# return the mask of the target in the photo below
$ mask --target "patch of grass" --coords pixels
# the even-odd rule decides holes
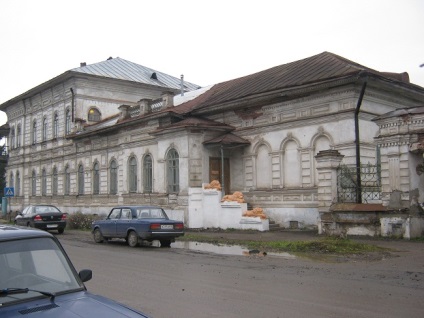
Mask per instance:
[[[347,239],[328,237],[310,241],[245,241],[222,238],[215,238],[204,236],[197,234],[189,234],[179,238],[177,240],[186,241],[194,241],[215,244],[240,245],[245,246],[249,249],[254,249],[263,251],[276,252],[307,253],[332,254],[340,255],[355,254],[383,251],[383,248],[373,245],[360,243]]]

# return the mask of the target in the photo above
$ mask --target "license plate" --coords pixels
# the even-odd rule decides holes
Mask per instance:
[[[161,225],[161,229],[173,229],[173,225]]]
[[[55,228],[59,225],[55,224],[49,224],[48,223],[47,228]]]

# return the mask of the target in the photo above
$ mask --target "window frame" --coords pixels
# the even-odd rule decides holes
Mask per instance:
[[[55,112],[53,116],[53,138],[58,138],[59,130],[59,117],[57,112]]]
[[[87,117],[88,121],[95,122],[100,122],[101,120],[101,112],[95,107],[91,107],[88,112]]]
[[[81,163],[78,167],[78,195],[84,195],[84,187],[85,183],[84,176],[84,167]]]
[[[43,142],[47,141],[48,129],[48,124],[47,117],[44,117],[42,123],[42,142]]]
[[[32,178],[31,182],[32,180],[31,194],[32,196],[36,196],[37,192],[37,183],[36,185],[37,181],[36,179],[37,177],[36,172],[34,169],[32,172]]]
[[[131,193],[137,193],[137,160],[135,156],[131,156],[128,161],[128,192]]]
[[[37,142],[37,120],[35,120],[33,121],[32,130],[32,145],[35,145]]]
[[[168,193],[178,193],[179,191],[179,155],[177,151],[173,148],[168,151],[166,159],[167,182],[167,187]]]
[[[146,193],[152,193],[153,189],[153,162],[152,157],[150,154],[146,154],[143,159],[143,192]]]
[[[70,194],[71,178],[70,174],[70,170],[69,166],[66,166],[65,169],[64,173],[65,177],[64,191],[64,195],[68,195]]]
[[[92,178],[93,178],[92,182],[93,184],[93,188],[92,190],[94,195],[96,195],[100,194],[100,170],[99,163],[96,161],[93,165],[93,169],[92,174],[93,172]]]
[[[116,160],[112,160],[110,163],[109,170],[110,176],[109,189],[109,193],[114,195],[117,194],[118,186],[118,168]]]
[[[53,167],[52,176],[52,195],[57,195],[58,193],[58,172],[56,167]]]

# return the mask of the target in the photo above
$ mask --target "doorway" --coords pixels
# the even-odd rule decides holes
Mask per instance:
[[[221,184],[222,186],[222,169],[221,158],[214,157],[210,157],[209,160],[209,182],[210,182],[214,180],[218,180]],[[228,158],[224,158],[224,191],[223,195],[228,194],[230,190],[230,165],[229,160]]]

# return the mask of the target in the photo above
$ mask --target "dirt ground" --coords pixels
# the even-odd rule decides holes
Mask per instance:
[[[380,252],[375,252],[364,254],[339,256],[327,255],[310,255],[309,260],[343,263],[344,262],[378,262],[384,265],[389,258],[391,266],[402,268],[408,267],[410,271],[416,272],[420,272],[424,281],[424,240],[409,240],[386,238],[359,237],[349,237],[349,239],[359,242],[379,246],[387,250]],[[301,241],[318,240],[322,238],[316,231],[294,230],[285,230],[261,232],[252,230],[225,230],[215,229],[195,230],[186,230],[186,235],[190,234],[199,235],[210,238],[218,238],[223,240],[248,241]],[[69,230],[65,232],[68,240],[70,235],[75,241],[87,241],[92,242],[91,232],[87,231]]]
[[[139,300],[138,295],[133,299],[124,292],[129,289],[137,290],[138,285],[132,286],[133,276],[124,282],[118,281],[108,281],[107,285],[114,286],[114,290],[105,290],[104,280],[113,278],[108,271],[112,264],[103,267],[103,253],[120,253],[116,267],[122,266],[121,258],[141,257],[127,262],[144,263],[143,280],[146,284],[151,280],[154,284],[146,288],[150,290],[160,289],[160,296],[148,298],[148,307],[142,307],[155,317],[170,317],[169,312],[175,313],[176,308],[180,309],[181,316],[202,317],[211,317],[210,312],[218,312],[227,317],[363,317],[424,317],[424,310],[421,304],[424,294],[424,242],[364,237],[355,237],[349,239],[383,247],[389,250],[383,252],[344,256],[312,255],[312,257],[278,258],[272,256],[248,255],[231,256],[171,247],[171,251],[154,251],[148,248],[130,249],[123,241],[96,246],[89,231],[65,231],[64,235],[57,235],[75,262],[93,269],[98,276],[88,288],[93,291],[115,299],[123,298],[129,305],[137,307]],[[186,233],[216,238],[241,241],[255,240],[268,241],[314,240],[322,238],[313,231],[298,231],[294,230],[265,232],[249,231],[190,230]],[[156,301],[163,295],[173,299],[168,307]],[[174,290],[168,295],[170,281],[172,286],[176,285],[181,287],[178,292]],[[99,250],[99,255],[91,257],[93,247]],[[169,280],[169,266],[173,267],[173,279]],[[231,306],[226,307],[227,299],[233,299]],[[256,296],[246,303],[243,299]],[[158,277],[164,277],[164,281],[158,282]],[[261,314],[257,313],[257,308],[261,308]]]

